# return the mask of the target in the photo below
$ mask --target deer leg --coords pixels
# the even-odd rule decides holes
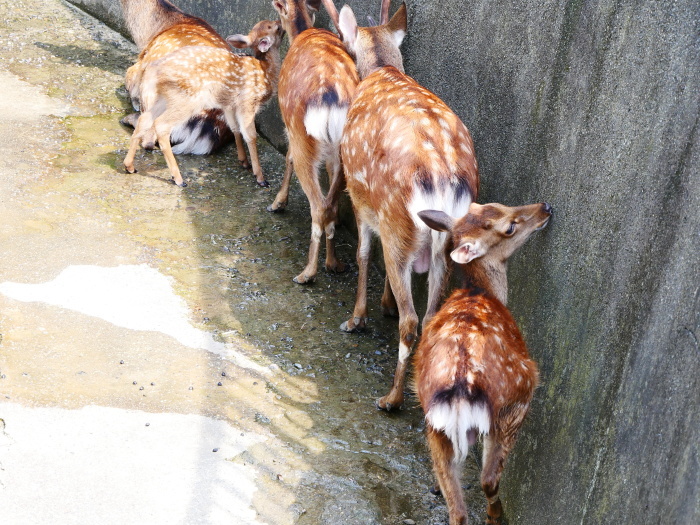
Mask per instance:
[[[448,508],[450,525],[467,525],[467,511],[461,486],[460,479],[459,465],[454,462],[454,451],[452,443],[443,432],[435,430],[427,425],[427,439],[433,464],[434,471],[440,491],[445,498]]]
[[[244,141],[242,135],[239,131],[233,131],[237,152],[237,158],[242,167],[246,169],[250,169],[250,164],[247,158],[244,145]]]
[[[444,233],[432,233],[431,265],[430,265],[428,281],[429,286],[427,307],[422,323],[423,329],[437,311],[441,298],[443,294],[447,277],[447,264],[445,256],[445,245],[447,241],[447,237]]]
[[[391,286],[388,275],[385,276],[384,290],[383,295],[381,300],[381,304],[382,314],[386,317],[398,317],[398,309],[397,304],[392,291]]]
[[[388,394],[376,401],[378,408],[389,411],[402,405],[404,398],[404,387],[406,370],[411,352],[416,340],[418,320],[414,307],[411,292],[411,267],[404,262],[400,263],[392,258],[392,253],[401,253],[398,249],[391,250],[389,234],[380,236],[384,242],[385,238],[388,242],[384,244],[384,257],[387,273],[397,304],[399,312],[399,356],[392,387]]]
[[[326,235],[326,257],[325,266],[328,271],[337,273],[341,273],[345,271],[346,265],[339,261],[336,256],[335,249],[335,226],[337,222],[338,204],[340,193],[345,187],[345,181],[340,162],[339,152],[337,150],[333,157],[327,161],[326,166],[327,173],[330,179],[329,191],[324,201],[324,228]]]
[[[265,178],[262,171],[259,160],[256,140],[257,136],[254,119],[255,113],[251,115],[245,115],[241,124],[241,130],[249,150],[254,175],[255,175],[257,184],[261,187],[269,187],[269,184]]]
[[[182,177],[176,160],[171,148],[170,137],[172,127],[163,117],[159,117],[155,122],[154,125],[159,144],[171,174],[173,182],[182,188],[187,186]]]
[[[140,143],[141,138],[146,131],[152,127],[152,113],[148,111],[140,115],[136,123],[136,127],[132,135],[128,152],[123,162],[126,172],[131,173],[136,173],[136,170],[134,166],[134,159]]]
[[[358,280],[355,305],[352,317],[347,321],[341,324],[340,330],[347,332],[354,332],[365,328],[368,319],[367,312],[367,285],[369,264],[371,252],[372,232],[370,227],[361,220],[359,213],[355,209],[355,215],[357,224],[358,234],[357,260],[358,266]]]
[[[505,463],[511,447],[506,448],[503,444],[489,435],[484,435],[483,454],[481,480],[482,488],[487,500],[487,524],[497,524],[501,522],[502,508],[499,496],[499,488],[500,480]]]
[[[273,203],[266,209],[271,212],[283,212],[287,205],[290,185],[293,171],[293,162],[290,151],[288,151],[285,161],[285,171],[280,189]]]
[[[311,239],[309,251],[308,262],[303,272],[295,277],[293,281],[299,284],[306,284],[313,281],[317,272],[320,243],[323,232],[324,210],[324,200],[318,177],[318,168],[314,162],[306,156],[297,155],[293,152],[296,173],[309,202],[312,221],[312,226]]]

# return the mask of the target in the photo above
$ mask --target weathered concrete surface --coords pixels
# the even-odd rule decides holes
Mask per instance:
[[[700,326],[700,173],[697,130],[700,111],[700,15],[697,0],[624,2],[602,0],[498,2],[450,0],[409,3],[409,32],[404,48],[406,71],[442,97],[461,116],[474,135],[482,178],[481,201],[498,200],[512,205],[543,199],[553,203],[556,220],[514,259],[511,271],[511,304],[542,371],[543,386],[503,480],[506,512],[515,523],[700,523],[700,384]],[[208,18],[222,33],[273,14],[268,2],[181,1],[179,6]],[[377,11],[373,1],[352,2],[357,14]],[[271,137],[276,124],[263,117],[261,131]],[[104,0],[85,0],[79,3],[100,12]]]

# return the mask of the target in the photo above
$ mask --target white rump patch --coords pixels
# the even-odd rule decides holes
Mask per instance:
[[[304,119],[304,123],[307,133],[318,141],[336,144],[340,143],[344,126],[347,118],[348,106],[316,106],[308,109]]]
[[[450,184],[446,184],[442,187],[434,185],[434,191],[430,192],[426,192],[419,186],[415,184],[412,198],[408,205],[408,209],[412,217],[414,222],[419,230],[425,230],[429,227],[419,218],[418,213],[425,210],[437,210],[442,211],[454,218],[460,218],[467,214],[470,205],[472,201],[470,194],[466,191],[459,199],[455,200]]]
[[[488,434],[490,429],[490,416],[487,408],[484,403],[473,404],[466,400],[462,399],[449,403],[437,403],[426,413],[426,421],[436,430],[444,432],[453,445],[455,454],[454,461],[461,463],[467,457],[469,446],[468,431],[475,430],[479,434]]]

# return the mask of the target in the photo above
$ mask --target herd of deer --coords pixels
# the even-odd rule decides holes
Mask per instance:
[[[269,210],[278,212],[286,207],[292,171],[296,174],[310,204],[312,222],[308,264],[293,280],[301,284],[314,280],[322,235],[326,238],[326,268],[337,273],[345,269],[335,256],[334,240],[339,196],[345,188],[350,194],[358,229],[357,262],[360,270],[353,316],[340,326],[347,332],[363,329],[368,321],[366,293],[372,233],[380,236],[387,274],[381,305],[384,314],[399,316],[399,355],[392,388],[376,405],[389,411],[402,406],[406,368],[419,331],[411,290],[411,274],[428,272],[428,304],[414,360],[415,389],[425,414],[427,439],[437,480],[436,490],[446,498],[451,525],[468,523],[459,470],[470,446],[483,436],[482,486],[487,500],[487,523],[499,523],[502,512],[498,491],[503,467],[525,417],[538,381],[538,370],[507,307],[506,261],[530,236],[548,223],[553,209],[546,203],[515,207],[475,203],[480,182],[473,143],[468,129],[443,101],[404,73],[400,46],[407,30],[407,11],[404,3],[389,20],[389,0],[382,0],[380,25],[359,28],[353,11],[347,5],[338,13],[331,0],[271,0],[281,21],[261,21],[247,34],[221,38],[205,20],[186,14],[166,0],[121,0],[127,25],[140,51],[137,63],[128,69],[125,82],[136,112],[123,120],[135,128],[123,166],[133,174],[136,149],[160,146],[175,183],[185,187],[174,153],[209,153],[234,136],[239,161],[248,168],[243,139],[247,144],[257,185],[268,186],[258,160],[254,117],[276,90],[289,144],[282,186]],[[452,262],[461,272],[461,284],[439,308]],[[322,1],[339,34],[312,27]],[[319,167],[325,163],[330,185],[325,196],[319,182]],[[290,49],[281,63],[279,48],[285,31],[290,39]],[[253,56],[235,55],[229,47],[252,48]]]

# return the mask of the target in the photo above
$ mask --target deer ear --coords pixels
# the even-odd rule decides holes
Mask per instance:
[[[226,41],[233,46],[240,49],[250,47],[251,42],[247,35],[236,34],[226,37]]]
[[[266,53],[270,48],[272,46],[272,42],[270,38],[268,37],[263,37],[258,41],[257,46],[258,50],[262,53]]]
[[[471,240],[463,243],[451,252],[450,256],[457,264],[466,264],[470,262],[474,259],[482,256],[487,252],[479,240]]]
[[[405,2],[404,2],[395,13],[387,25],[387,27],[392,34],[392,36],[397,47],[399,48],[407,32],[407,10]]]
[[[273,0],[272,3],[274,9],[281,15],[286,16],[287,14],[287,4],[286,0]]]
[[[338,28],[342,36],[342,38],[348,49],[354,52],[358,31],[356,18],[352,10],[347,4],[340,10]]]
[[[419,218],[429,227],[434,230],[445,232],[451,231],[454,223],[454,219],[442,211],[436,210],[426,210],[418,212]]]

